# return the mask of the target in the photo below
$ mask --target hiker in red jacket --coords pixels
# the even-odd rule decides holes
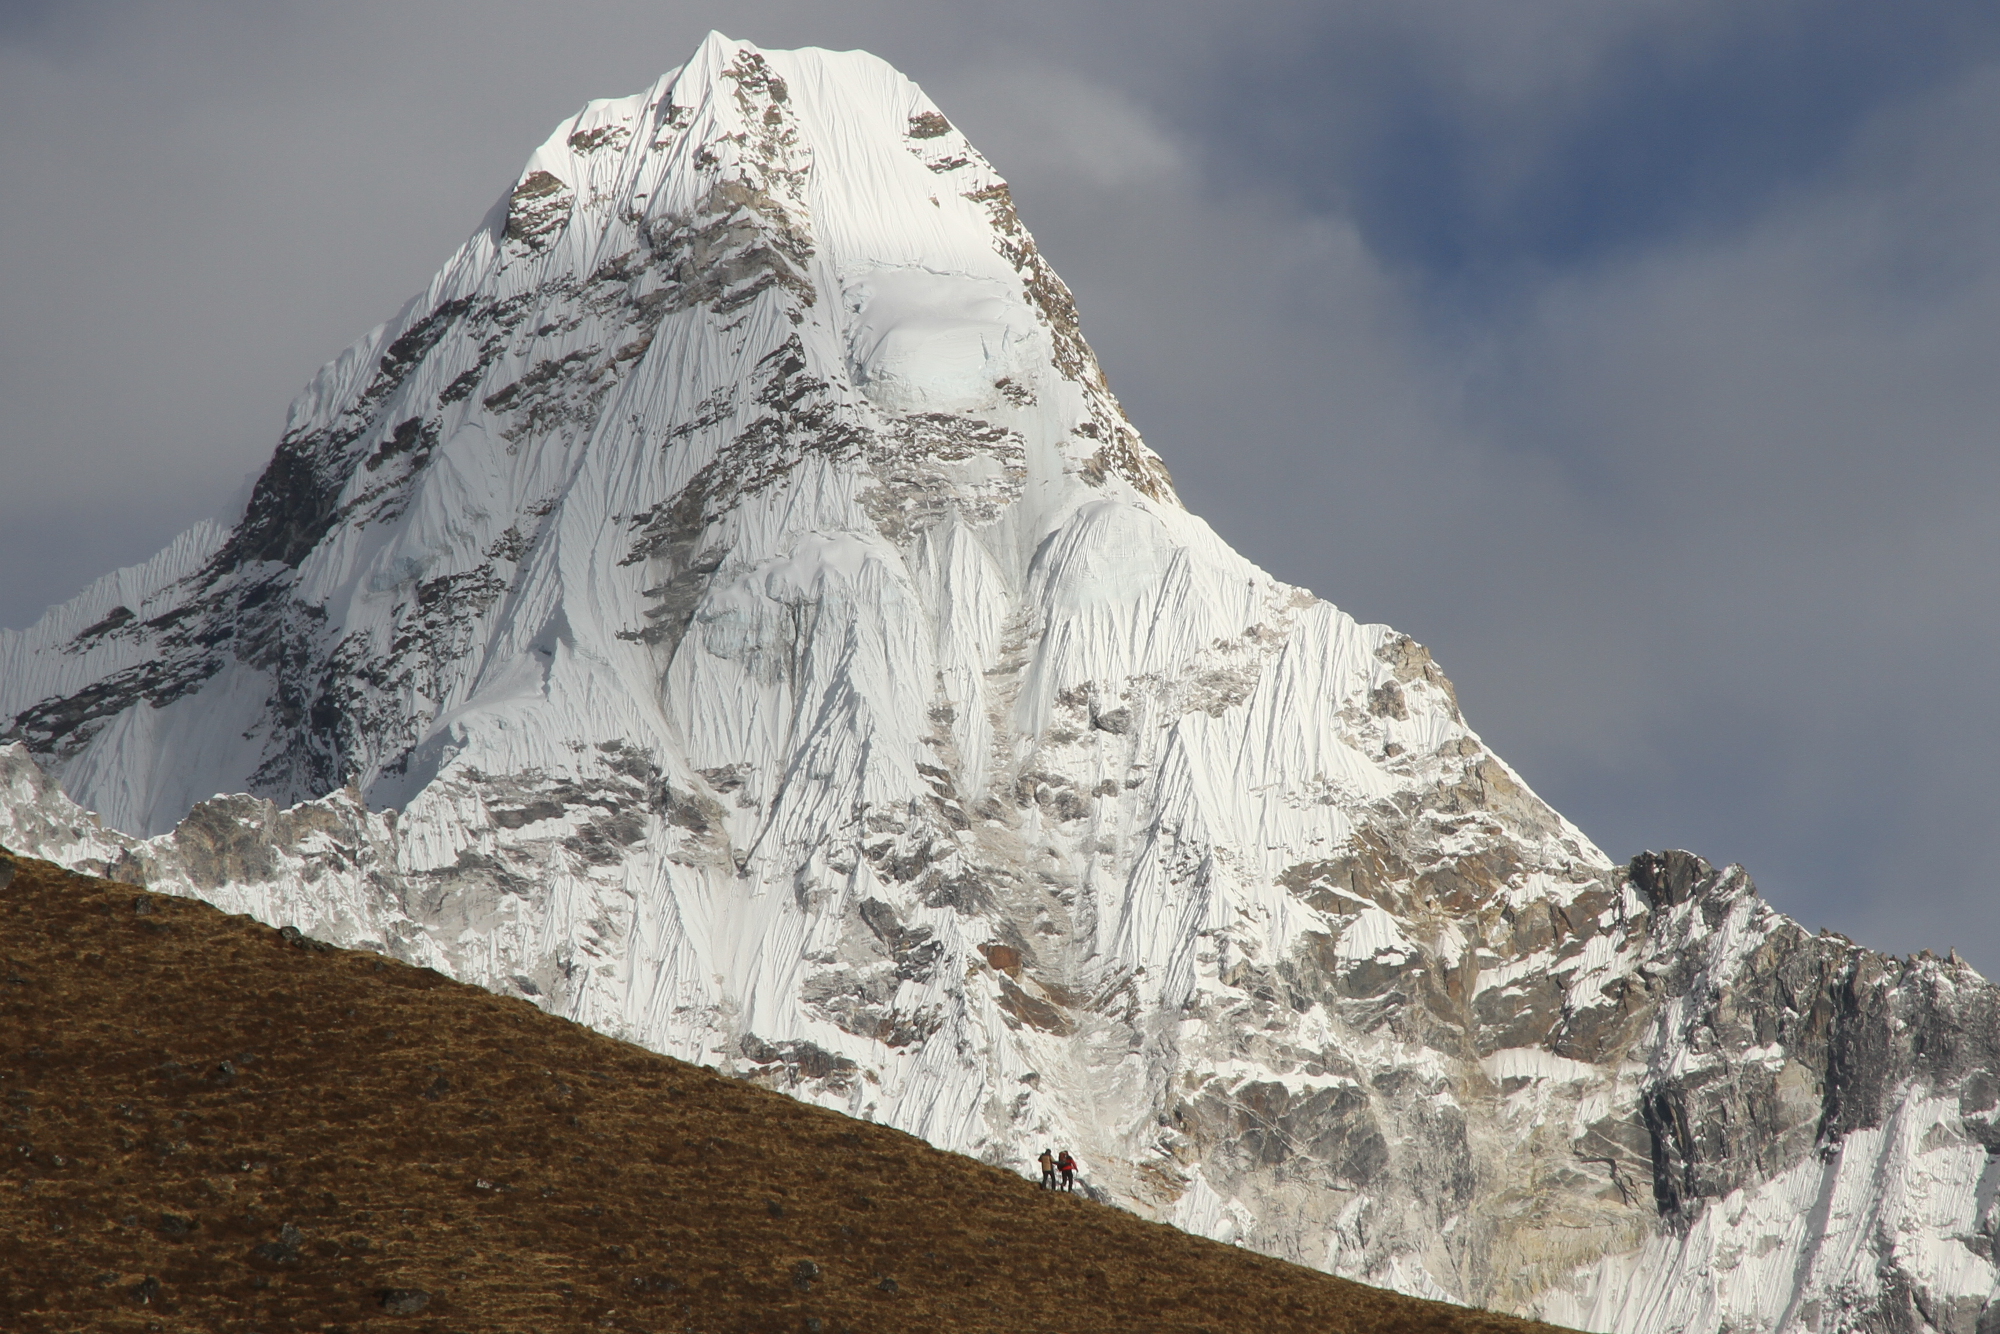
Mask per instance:
[[[1073,1190],[1075,1174],[1077,1169],[1077,1162],[1065,1148],[1060,1153],[1055,1164],[1061,1175],[1061,1189],[1065,1191]]]

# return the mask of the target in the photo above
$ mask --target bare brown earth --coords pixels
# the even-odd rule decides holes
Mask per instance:
[[[860,1122],[602,1036],[533,1008],[367,952],[336,950],[206,906],[0,856],[0,1330],[801,1331],[1304,1331],[1523,1334],[1549,1326],[1394,1295],[1199,1239]]]

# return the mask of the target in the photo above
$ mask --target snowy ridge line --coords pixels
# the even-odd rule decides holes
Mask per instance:
[[[1773,913],[1742,874],[1676,852],[1616,866],[1482,743],[1424,647],[1258,571],[1184,508],[1103,379],[1066,290],[1015,213],[1004,181],[912,82],[863,52],[768,52],[717,35],[637,97],[591,102],[536,151],[495,210],[417,299],[323,370],[299,400],[245,512],[0,641],[0,845],[408,958],[631,1040],[1016,1168],[1058,1141],[1080,1156],[1091,1191],[1148,1215],[1369,1282],[1631,1333],[1888,1328],[1990,1334],[1995,1182],[1974,1158],[2000,1147],[2000,1014],[1991,985],[1949,960],[1886,960]],[[1805,1197],[1825,1201],[1823,1225],[1796,1225]],[[91,637],[114,603],[135,615]]]
[[[49,608],[32,626],[22,630],[0,629],[0,715],[11,718],[23,708],[58,694],[79,673],[65,658],[87,657],[89,672],[107,674],[132,667],[142,656],[136,632],[162,599],[170,604],[174,585],[198,571],[223,543],[229,530],[214,521],[204,521],[186,531],[150,560],[104,575],[71,600]],[[48,653],[49,646],[61,646],[63,657]]]

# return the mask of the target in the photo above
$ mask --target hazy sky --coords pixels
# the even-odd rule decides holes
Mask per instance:
[[[2000,977],[2000,915],[1984,848],[2000,823],[2000,441],[2000,6],[1915,0],[1404,0],[1246,3],[520,3],[0,0],[0,625],[23,626],[109,568],[143,559],[198,517],[231,513],[311,372],[424,284],[558,121],[588,98],[638,92],[714,28],[770,46],[868,47],[915,77],[1014,183],[1025,219],[1072,288],[1114,387],[1194,508],[1269,571],[1431,644],[1480,732],[1615,858],[1669,845],[1744,864],[1785,910],[1893,952],[1951,946]]]

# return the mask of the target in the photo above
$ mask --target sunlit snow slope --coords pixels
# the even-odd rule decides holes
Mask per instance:
[[[1103,1196],[1186,1227],[1357,1277],[1609,1330],[1992,1329],[2000,1032],[1993,988],[1956,962],[1886,960],[1773,914],[1741,877],[1676,853],[1617,869],[1478,741],[1425,650],[1251,567],[1186,510],[1104,384],[1068,296],[1014,213],[1005,184],[913,84],[865,53],[765,52],[717,36],[642,96],[590,104],[537,151],[507,197],[420,297],[319,374],[234,529],[200,528],[0,644],[0,843],[421,961],[615,1033],[1009,1165],[1066,1143]]]

